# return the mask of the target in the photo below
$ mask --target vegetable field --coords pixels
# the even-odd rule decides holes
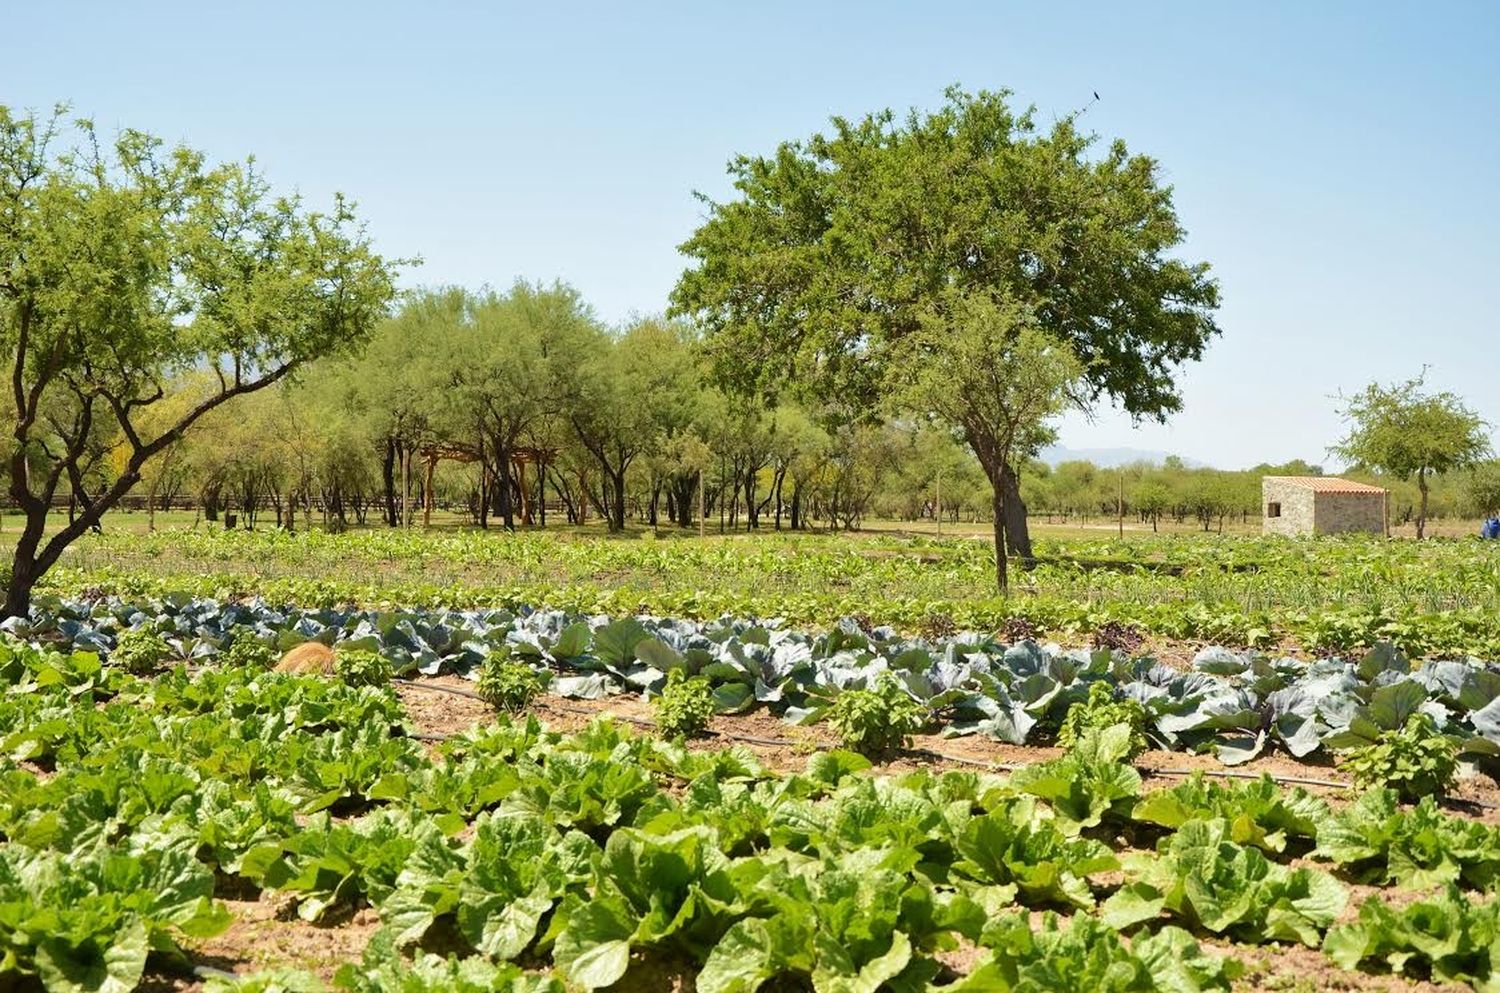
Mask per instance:
[[[1010,598],[994,597],[992,551],[982,541],[873,534],[684,536],[674,531],[609,538],[535,532],[503,536],[473,532],[360,531],[343,534],[174,529],[145,535],[116,530],[82,539],[50,586],[55,593],[106,592],[135,597],[182,593],[209,596],[253,596],[305,606],[550,607],[590,614],[651,614],[684,618],[775,617],[800,626],[825,627],[840,617],[858,616],[905,631],[998,630],[1014,623],[1072,644],[1087,641],[1099,630],[1125,626],[1149,638],[1316,654],[1361,651],[1386,640],[1412,656],[1500,657],[1500,550],[1473,539],[1389,542],[1359,537],[1305,541],[1225,536],[1042,539],[1037,569],[1018,574]]]
[[[1300,581],[1365,554],[1360,544],[1206,546],[1090,544],[1039,568],[1034,591],[997,603],[960,597],[968,546],[885,538],[848,547],[799,538],[790,561],[735,542],[562,542],[370,535],[351,540],[345,576],[304,578],[332,555],[331,537],[206,536],[183,542],[175,567],[150,580],[130,562],[82,561],[0,636],[0,989],[60,991],[195,990],[441,990],[920,991],[1500,990],[1500,795],[1490,774],[1500,746],[1500,656],[1435,647],[1461,605],[1407,618],[1414,638],[1350,637],[1346,647],[1203,645],[1123,618],[1133,600],[1041,622],[1046,584],[1099,582],[1143,591],[1170,582]],[[414,570],[471,544],[496,585],[379,586],[382,564]],[[1473,548],[1441,542],[1392,555],[1383,582],[1400,585]],[[690,577],[721,590],[740,582],[742,611],[661,610]],[[883,624],[875,611],[924,581],[929,567],[955,575],[953,594]],[[333,676],[273,672],[280,653],[310,640],[335,648]],[[885,585],[888,599],[817,623],[839,583]],[[520,598],[589,568],[622,577],[527,607]],[[1431,581],[1481,604],[1487,562]],[[782,610],[772,575],[798,573],[806,613]],[[191,577],[182,563],[219,550],[227,571]],[[645,575],[663,578],[657,600],[638,596]]]

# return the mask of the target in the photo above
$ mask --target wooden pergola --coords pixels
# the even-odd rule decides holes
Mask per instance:
[[[424,528],[429,526],[434,505],[433,480],[435,469],[439,461],[448,460],[467,464],[482,460],[475,446],[461,444],[433,443],[422,447],[419,453],[425,464],[424,501]],[[544,466],[555,459],[558,449],[524,446],[512,449],[510,460],[517,473],[520,493],[521,517],[524,524],[532,524],[532,503],[526,480],[526,465],[537,465],[544,472]]]

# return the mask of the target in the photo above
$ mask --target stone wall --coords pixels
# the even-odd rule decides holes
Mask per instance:
[[[1281,479],[1264,478],[1262,507],[1263,513],[1263,532],[1269,534],[1296,535],[1307,535],[1315,533],[1316,495],[1312,490]],[[1269,517],[1269,509],[1272,502],[1280,504],[1280,517]]]
[[[1314,534],[1332,534],[1354,532],[1384,533],[1384,494],[1374,493],[1316,493],[1316,508],[1314,524]]]

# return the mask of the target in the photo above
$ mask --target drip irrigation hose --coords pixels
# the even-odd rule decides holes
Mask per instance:
[[[1144,776],[1171,777],[1189,777],[1195,775],[1221,779],[1256,780],[1269,776],[1276,784],[1340,790],[1352,788],[1350,782],[1223,769],[1203,769],[1161,768],[1133,765]],[[928,758],[1001,772],[1013,772],[1026,767],[1026,763],[1009,763],[975,759],[923,748],[903,750],[902,755]],[[721,739],[773,747],[798,747],[806,745],[807,741],[749,735],[708,729],[707,736]],[[604,713],[584,707],[548,702],[543,705],[549,709],[589,716],[604,716],[640,727],[651,728],[655,726],[652,721],[630,716]],[[392,679],[393,684],[426,691],[443,693],[483,701],[478,693],[465,689],[404,679]],[[1440,802],[1448,805],[1473,807],[1484,810],[1500,810],[1500,805],[1474,800],[1448,798]],[[413,738],[426,741],[441,741],[449,739],[451,735],[412,734]]]

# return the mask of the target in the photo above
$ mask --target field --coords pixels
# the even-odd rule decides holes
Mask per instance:
[[[26,622],[8,625],[0,682],[0,990],[750,990],[892,991],[1500,989],[1500,791],[1488,773],[1500,744],[1500,552],[1473,540],[1292,542],[1245,536],[1039,530],[1039,562],[1006,600],[993,597],[985,543],[894,528],[854,534],[690,536],[667,532],[232,532],[188,528],[169,518],[152,534],[121,522],[78,543]],[[266,671],[280,652],[309,639],[338,647],[338,678]]]

